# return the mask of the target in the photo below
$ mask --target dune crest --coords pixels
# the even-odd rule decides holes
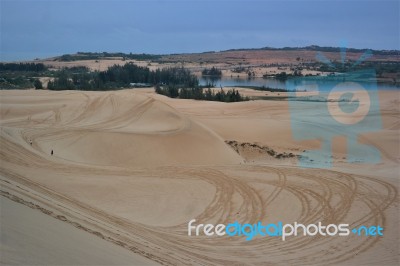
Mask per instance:
[[[54,150],[54,158],[92,165],[104,165],[128,167],[138,166],[143,167],[185,164],[201,165],[218,164],[235,164],[242,161],[241,157],[229,148],[220,137],[208,129],[191,120],[170,106],[151,97],[143,94],[130,91],[122,91],[114,93],[104,94],[93,92],[54,92],[48,97],[28,103],[24,101],[24,97],[20,97],[18,92],[6,92],[2,99],[8,103],[2,106],[1,110],[3,121],[2,126],[21,126],[21,133],[27,142],[32,141],[34,149],[47,156]],[[12,111],[8,110],[13,105]]]

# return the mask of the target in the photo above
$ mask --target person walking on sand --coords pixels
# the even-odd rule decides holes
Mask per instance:
[[[51,155],[53,155],[53,150],[51,150]]]

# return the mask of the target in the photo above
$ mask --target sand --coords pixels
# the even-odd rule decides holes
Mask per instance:
[[[0,137],[0,167],[2,202],[6,202],[2,215],[25,215],[31,223],[16,225],[13,230],[7,232],[16,242],[8,243],[7,250],[14,250],[20,245],[17,240],[23,235],[28,239],[23,253],[1,251],[3,263],[19,262],[51,264],[55,262],[70,264],[96,264],[104,255],[108,259],[104,264],[122,264],[141,265],[147,262],[166,265],[195,264],[282,264],[397,265],[399,261],[399,142],[399,91],[382,91],[380,95],[383,130],[362,135],[361,141],[374,144],[382,153],[382,161],[377,164],[348,164],[344,158],[346,154],[344,138],[337,137],[333,154],[334,164],[332,169],[306,169],[298,167],[295,158],[277,158],[262,153],[256,148],[247,148],[239,154],[225,142],[230,140],[270,148],[277,152],[297,154],[320,145],[318,140],[299,142],[292,139],[288,104],[284,101],[255,101],[235,103],[225,103],[172,99],[153,93],[152,88],[112,92],[36,91],[0,91],[1,132]],[[352,226],[367,225],[382,225],[385,229],[384,237],[293,237],[284,242],[276,238],[258,238],[248,242],[242,237],[187,237],[187,222],[194,218],[200,223],[227,223],[237,221],[245,223],[263,222],[348,223]],[[38,231],[61,231],[69,237],[64,246],[57,237],[40,238]],[[53,248],[69,250],[66,255],[56,252],[46,255],[47,245],[54,242]],[[82,250],[88,252],[87,261],[82,262]],[[10,221],[3,219],[7,228],[11,226]],[[2,250],[7,244],[2,236]],[[243,94],[255,92],[249,90],[242,90]],[[304,102],[304,110],[311,107]]]
[[[3,265],[106,265],[128,265],[132,264],[141,265],[154,265],[154,262],[111,243],[103,240],[93,235],[82,234],[82,231],[71,226],[62,221],[50,217],[21,204],[1,196],[1,248],[2,252],[1,261]]]

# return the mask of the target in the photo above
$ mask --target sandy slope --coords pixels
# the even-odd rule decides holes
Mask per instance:
[[[98,93],[92,92],[0,91],[1,130],[0,147],[1,195],[29,207],[42,216],[46,215],[62,222],[72,230],[80,229],[81,237],[97,237],[160,264],[231,264],[240,263],[260,265],[271,264],[345,264],[349,265],[380,264],[395,264],[399,262],[398,202],[399,154],[399,123],[398,92],[384,92],[381,97],[384,129],[380,132],[364,136],[366,142],[373,142],[382,151],[383,159],[379,165],[349,165],[340,159],[345,151],[337,144],[334,170],[308,170],[295,167],[293,161],[264,157],[255,162],[239,156],[224,140],[258,143],[280,151],[298,152],[318,145],[317,141],[299,143],[292,140],[286,102],[259,101],[230,104],[169,99],[152,93],[148,90]],[[308,237],[291,238],[284,242],[275,238],[260,238],[247,242],[242,238],[212,238],[187,236],[187,223],[192,217],[203,223],[229,223],[237,220],[246,223],[263,222],[348,223],[353,226],[378,224],[385,227],[385,237],[312,238]],[[19,255],[6,253],[8,261],[17,260]],[[25,246],[28,253],[36,249],[32,246]],[[23,231],[34,239],[36,233]],[[49,262],[59,259],[56,253]],[[110,259],[118,256],[110,251]],[[141,263],[132,258],[131,264]],[[75,243],[84,249],[84,243]],[[32,262],[39,258],[32,257]]]
[[[26,265],[127,265],[131,264],[142,265],[154,265],[154,262],[147,260],[143,257],[135,254],[101,239],[93,235],[82,234],[82,231],[70,226],[64,222],[54,219],[49,216],[3,197],[0,198],[1,208],[1,237],[2,241],[1,246],[2,253],[1,260],[1,264]]]

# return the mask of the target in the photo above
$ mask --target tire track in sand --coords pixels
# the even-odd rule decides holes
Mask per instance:
[[[252,264],[256,265],[275,264],[291,265],[296,264],[336,264],[346,262],[355,256],[366,253],[382,240],[378,237],[358,237],[351,235],[345,238],[339,237],[290,237],[284,243],[280,238],[271,237],[257,238],[247,242],[244,237],[187,237],[187,220],[170,226],[152,226],[118,216],[100,206],[93,206],[86,203],[81,199],[53,189],[44,183],[36,182],[25,173],[27,168],[31,173],[47,169],[50,174],[61,175],[66,178],[89,175],[131,178],[159,178],[161,183],[176,179],[183,183],[195,180],[207,183],[215,189],[215,193],[203,210],[194,217],[198,223],[228,223],[236,221],[243,223],[251,223],[281,219],[287,222],[312,223],[321,222],[325,225],[332,223],[349,223],[351,228],[363,225],[376,225],[387,226],[387,209],[398,207],[398,192],[396,186],[381,179],[320,169],[316,170],[255,165],[198,166],[179,166],[159,167],[151,169],[135,169],[88,165],[59,160],[46,156],[34,146],[27,144],[29,138],[61,139],[73,133],[62,131],[67,128],[83,128],[88,132],[93,129],[104,130],[115,128],[139,118],[152,105],[152,99],[123,113],[118,107],[118,97],[99,97],[93,100],[89,96],[85,109],[73,119],[65,119],[61,114],[58,123],[44,132],[43,129],[25,128],[20,124],[15,128],[16,124],[2,124],[0,136],[0,151],[1,195],[7,198],[42,212],[82,230],[153,260],[164,265],[201,265]],[[109,104],[113,105],[110,120],[93,123],[87,121],[96,109]]]

